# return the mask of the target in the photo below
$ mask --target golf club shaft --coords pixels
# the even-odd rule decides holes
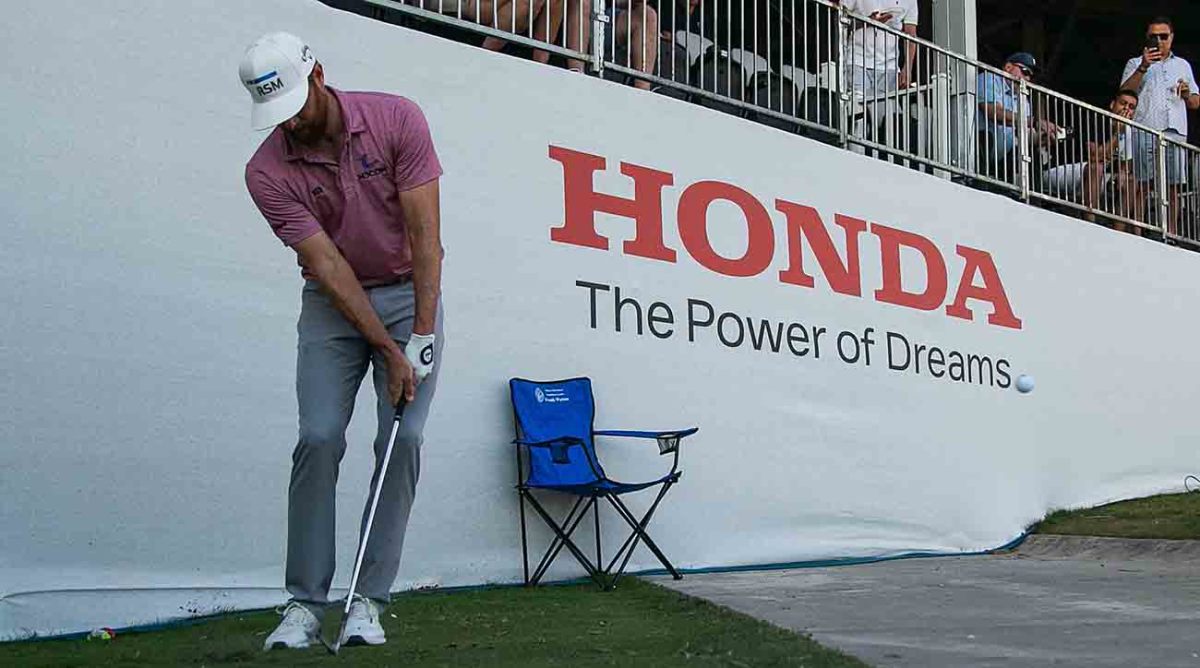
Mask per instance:
[[[344,609],[344,616],[348,614],[355,591],[367,544],[392,453],[405,407],[405,402],[402,398],[396,407],[391,434],[386,447],[385,452],[374,490],[366,524],[363,531],[358,550]]]

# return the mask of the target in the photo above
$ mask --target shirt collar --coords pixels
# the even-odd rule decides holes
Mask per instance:
[[[348,142],[350,136],[364,132],[366,128],[359,106],[351,100],[343,98],[341,92],[330,86],[325,87],[334,98],[342,112],[343,123],[346,129]],[[302,160],[309,162],[320,163],[327,161],[324,156],[313,153],[302,147],[294,146],[285,132],[283,139],[285,160],[291,162]]]

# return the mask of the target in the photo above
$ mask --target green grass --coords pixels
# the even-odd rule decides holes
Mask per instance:
[[[507,588],[408,594],[396,597],[382,619],[389,639],[385,647],[345,647],[339,657],[331,657],[320,647],[305,651],[261,651],[262,642],[278,619],[273,613],[236,614],[203,623],[153,632],[121,634],[114,641],[54,640],[0,645],[0,666],[223,666],[227,665],[454,666],[789,666],[826,667],[863,666],[862,662],[822,647],[805,637],[631,577],[614,592],[600,592],[592,586],[550,586],[533,589]],[[337,613],[326,618],[327,638],[336,633]]]
[[[1081,510],[1055,511],[1033,527],[1032,533],[1048,534],[1132,538],[1176,539],[1200,539],[1200,493],[1186,493],[1161,495],[1119,502]]]

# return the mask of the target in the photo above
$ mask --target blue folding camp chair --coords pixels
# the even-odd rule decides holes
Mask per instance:
[[[594,430],[595,407],[590,378],[581,378],[544,382],[513,378],[509,381],[516,428],[516,445],[525,585],[532,586],[539,582],[565,545],[601,589],[614,589],[639,542],[643,542],[676,580],[682,577],[647,533],[646,529],[661,500],[680,477],[678,448],[680,440],[697,432],[697,428],[665,432]],[[644,483],[625,483],[612,480],[605,473],[597,457],[594,445],[594,436],[632,437],[657,440],[661,455],[674,454],[671,472],[661,477]],[[606,499],[631,529],[630,535],[603,569],[598,508],[600,499]],[[530,574],[525,512],[527,502],[554,532],[554,537],[534,572]],[[564,520],[557,523],[534,495],[532,490],[547,490],[576,496],[576,501]],[[595,563],[570,538],[589,510],[593,512],[596,540]],[[659,486],[659,493],[642,518],[638,519],[621,499],[621,495]]]

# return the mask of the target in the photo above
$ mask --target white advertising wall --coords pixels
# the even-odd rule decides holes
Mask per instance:
[[[678,567],[706,568],[930,551],[971,552],[1004,544],[1049,510],[1169,490],[1195,468],[1197,255],[1133,238],[665,98],[336,12],[313,1],[261,0],[228,8],[208,2],[103,2],[30,4],[0,24],[6,55],[0,99],[0,310],[0,640],[138,624],[282,602],[286,490],[296,422],[293,373],[300,280],[292,253],[278,244],[244,192],[242,167],[264,135],[249,131],[248,99],[235,74],[242,49],[261,32],[286,29],[308,39],[334,87],[403,93],[424,107],[446,172],[442,185],[447,345],[442,380],[427,431],[421,481],[397,589],[520,581],[521,567],[507,378],[593,377],[600,428],[701,428],[683,449],[683,478],[661,507],[651,532]],[[371,465],[370,389],[363,389],[339,486],[339,588],[346,584]],[[612,474],[622,478],[658,475],[666,464],[651,445],[600,444]],[[640,221],[620,213],[642,183]],[[1012,389],[1022,373],[1037,379],[1031,394]],[[638,551],[632,569],[657,567],[649,552]],[[580,575],[564,556],[553,577]]]

